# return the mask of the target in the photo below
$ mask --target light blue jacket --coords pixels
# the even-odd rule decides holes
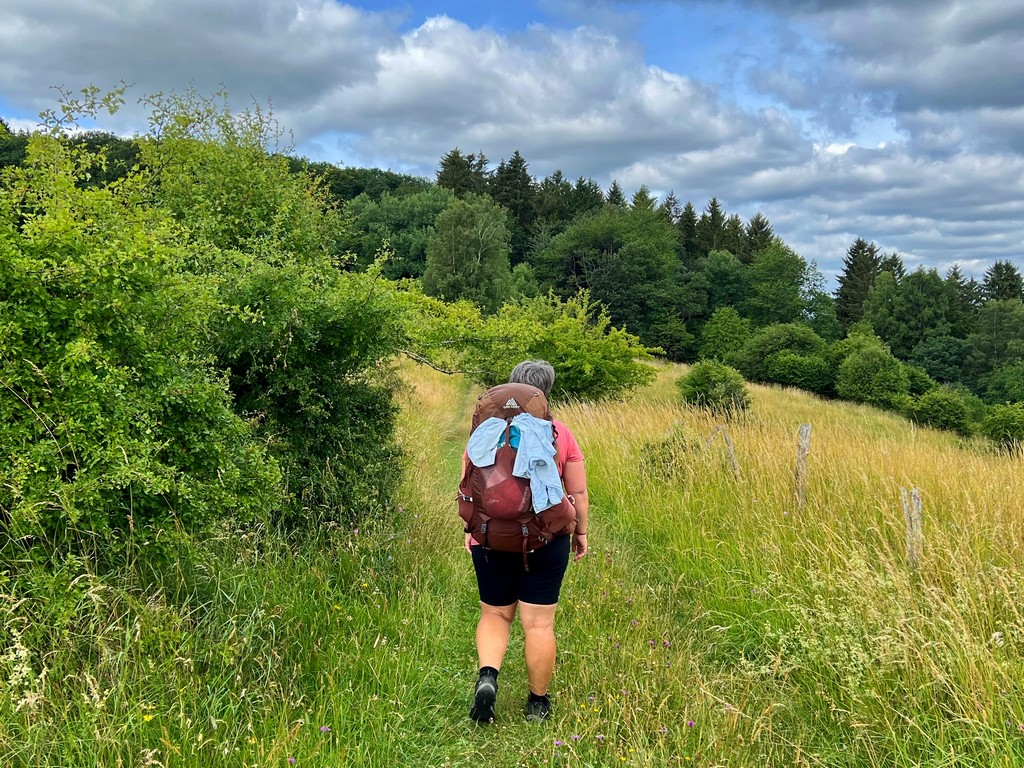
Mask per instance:
[[[551,422],[523,413],[512,419],[511,426],[519,432],[517,452],[513,475],[530,480],[534,512],[540,512],[560,502],[564,493],[555,458],[556,454],[554,443],[553,426]],[[468,459],[478,467],[490,466],[494,463],[497,449],[502,441],[506,426],[504,419],[493,417],[481,423],[470,437],[467,449]],[[515,444],[514,433],[510,439]]]

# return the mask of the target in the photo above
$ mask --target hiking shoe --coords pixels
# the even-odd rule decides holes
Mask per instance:
[[[495,675],[489,674],[481,674],[475,686],[473,704],[470,709],[470,717],[479,723],[486,723],[494,720],[497,686],[497,679]]]
[[[550,717],[552,709],[550,698],[546,695],[539,697],[534,697],[532,694],[528,699],[525,706],[525,717],[528,722],[542,722],[546,720]]]

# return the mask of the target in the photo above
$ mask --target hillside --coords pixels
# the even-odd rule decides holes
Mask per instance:
[[[408,468],[394,517],[350,531],[326,525],[316,540],[287,540],[260,529],[229,530],[160,577],[156,594],[126,583],[116,590],[86,579],[52,585],[54,597],[26,621],[25,607],[0,600],[0,616],[14,639],[0,664],[0,764],[5,766],[132,765],[197,766],[333,765],[488,766],[860,766],[1017,765],[1024,759],[1024,478],[1021,460],[865,407],[819,400],[794,390],[755,388],[752,410],[726,430],[735,447],[737,475],[731,465],[713,419],[677,405],[673,381],[683,369],[665,365],[654,384],[621,403],[563,405],[555,414],[572,426],[586,455],[592,496],[590,556],[570,567],[556,624],[560,644],[552,722],[540,727],[522,722],[521,705],[526,692],[520,635],[513,634],[493,728],[477,728],[466,716],[474,672],[475,587],[454,507],[454,485],[475,391],[463,380],[412,366],[402,368],[400,437]],[[918,569],[908,568],[901,490],[914,487],[923,498],[923,549]],[[19,659],[18,633],[56,626],[68,642],[48,660]],[[800,509],[793,494],[797,429],[812,424],[805,505]],[[0,598],[15,588],[0,576]]]

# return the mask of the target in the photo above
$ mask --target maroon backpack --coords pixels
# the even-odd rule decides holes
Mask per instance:
[[[534,513],[529,480],[512,475],[517,450],[510,443],[511,420],[523,413],[551,422],[551,416],[547,400],[542,391],[529,385],[510,383],[491,388],[480,396],[473,416],[471,434],[481,423],[494,416],[506,422],[504,439],[496,451],[494,465],[479,468],[469,460],[459,490],[459,512],[465,524],[465,529],[479,543],[489,549],[523,553],[524,565],[528,568],[526,554],[545,545],[559,535],[571,533],[575,526],[576,512],[566,495],[559,503],[539,513]],[[557,455],[557,437],[554,445]]]

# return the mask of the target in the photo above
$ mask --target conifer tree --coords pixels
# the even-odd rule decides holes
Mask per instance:
[[[752,258],[747,249],[746,233],[744,225],[739,215],[733,214],[726,219],[724,227],[723,248],[734,254],[742,263],[747,264],[751,262]]]
[[[486,192],[488,177],[488,162],[486,157],[483,153],[463,155],[457,146],[447,153],[441,160],[436,176],[438,186],[451,190],[461,198],[467,194],[480,194]]]
[[[635,192],[631,199],[631,208],[638,211],[646,211],[650,212],[655,210],[656,202],[649,189],[645,183]]]
[[[673,191],[670,191],[660,206],[658,210],[669,223],[676,225],[682,216],[682,206]]]
[[[680,234],[680,241],[683,261],[691,270],[695,267],[700,258],[697,241],[697,232],[698,218],[692,203],[688,201],[685,205],[676,226]]]
[[[768,220],[762,213],[758,212],[749,220],[746,229],[747,251],[751,260],[761,251],[771,245],[774,239],[774,232]]]
[[[593,179],[580,176],[573,186],[571,197],[571,211],[574,218],[578,216],[600,210],[605,202],[604,195],[599,185]]]
[[[719,250],[724,248],[725,234],[725,215],[717,198],[713,196],[707,204],[704,211],[697,223],[697,243],[700,256],[705,256],[713,250]]]
[[[863,317],[864,305],[873,284],[880,271],[880,260],[878,248],[874,243],[870,243],[858,237],[850,247],[843,263],[843,269],[838,278],[839,287],[836,292],[837,303],[836,310],[841,327],[844,333]]]
[[[626,199],[621,187],[616,180],[613,180],[606,196],[607,203],[617,208],[626,208],[627,206]]]
[[[1024,300],[1024,280],[1015,265],[1009,261],[997,261],[985,271],[983,284],[984,296],[987,301],[1014,300],[1020,301]]]
[[[894,279],[898,285],[906,275],[906,271],[904,263],[902,259],[896,251],[880,259],[879,268],[879,272],[888,272],[893,275]]]
[[[529,173],[527,163],[517,149],[508,162],[502,160],[490,180],[489,187],[492,198],[510,214],[510,231],[511,263],[515,265],[521,262],[525,256],[535,213],[536,183]]]

